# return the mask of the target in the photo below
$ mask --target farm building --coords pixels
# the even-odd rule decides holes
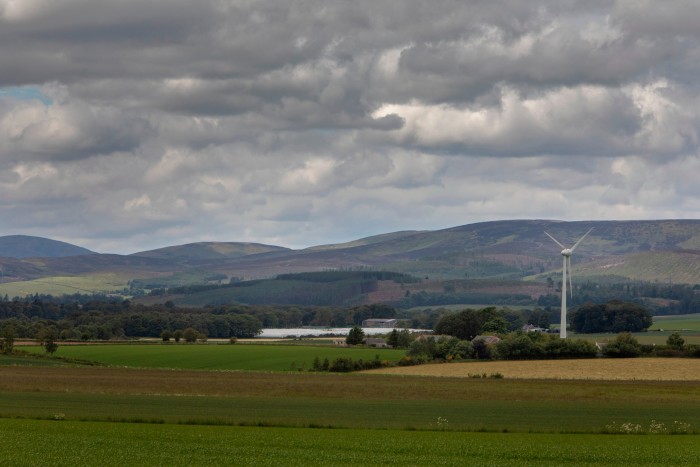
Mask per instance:
[[[398,323],[398,319],[367,319],[362,321],[362,327],[369,327],[392,328],[397,327]]]
[[[364,344],[369,347],[373,347],[382,348],[388,347],[388,345],[384,339],[382,338],[369,338],[365,339]]]

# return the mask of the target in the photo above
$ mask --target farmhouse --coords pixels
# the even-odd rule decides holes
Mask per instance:
[[[384,348],[389,347],[385,340],[382,338],[367,338],[364,342],[366,346],[371,347]]]
[[[398,319],[367,319],[362,321],[362,327],[374,327],[389,328],[393,328],[397,327],[398,323]]]

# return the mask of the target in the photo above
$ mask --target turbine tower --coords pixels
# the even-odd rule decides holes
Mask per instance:
[[[566,247],[551,235],[545,231],[544,233],[563,249],[561,253],[563,257],[562,284],[561,295],[561,313],[560,338],[567,338],[567,320],[567,300],[566,296],[567,268],[569,271],[569,277],[568,275],[571,296],[573,296],[573,291],[571,271],[571,255],[576,248],[581,242],[594,228],[590,228],[570,249]]]

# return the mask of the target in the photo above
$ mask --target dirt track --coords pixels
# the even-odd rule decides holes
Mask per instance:
[[[637,358],[633,359],[600,359],[528,361],[497,361],[433,364],[405,367],[396,367],[369,371],[373,373],[422,376],[465,377],[472,375],[490,375],[498,373],[509,379],[571,379],[594,380],[638,380],[661,381],[700,381],[700,359],[676,358]]]

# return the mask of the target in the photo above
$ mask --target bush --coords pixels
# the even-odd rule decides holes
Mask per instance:
[[[681,336],[679,333],[672,333],[667,339],[666,343],[668,347],[674,348],[678,350],[682,350],[684,346],[685,342],[685,341]]]
[[[557,336],[538,333],[511,333],[495,345],[496,358],[506,360],[542,359],[594,358],[597,354],[597,348],[593,343],[580,339],[562,339]]]
[[[625,358],[638,357],[641,353],[641,347],[639,343],[633,335],[629,333],[620,333],[614,340],[606,345],[603,351],[603,354],[608,357],[619,358]]]

